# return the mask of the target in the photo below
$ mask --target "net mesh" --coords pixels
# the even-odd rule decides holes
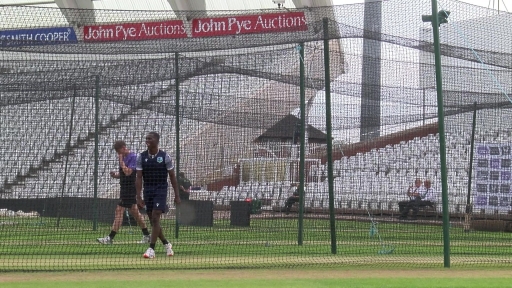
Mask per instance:
[[[69,270],[155,268],[178,268],[281,267],[316,265],[439,266],[443,264],[441,173],[432,24],[421,22],[422,16],[431,14],[430,0],[393,0],[380,2],[287,10],[182,12],[51,9],[36,7],[0,7],[0,125],[2,160],[0,174],[0,271]],[[511,88],[510,14],[451,0],[442,0],[438,8],[450,11],[449,22],[440,26],[447,163],[449,228],[452,266],[509,265],[510,196]],[[176,207],[169,187],[168,211],[162,215],[161,226],[176,255],[167,258],[161,241],[156,241],[156,257],[149,266],[142,256],[148,243],[138,243],[144,235],[133,216],[121,208],[121,226],[108,246],[97,242],[110,233],[120,195],[119,180],[111,178],[110,171],[118,171],[118,157],[112,147],[116,140],[124,140],[130,150],[138,154],[146,150],[145,135],[152,130],[161,134],[159,147],[170,154],[177,172],[184,172],[191,183],[190,199]],[[432,207],[420,207],[414,220],[397,219],[408,200],[406,193],[416,178],[432,181]],[[269,30],[224,35],[219,19],[258,20],[258,14]],[[326,111],[331,109],[333,190],[329,192]],[[306,126],[305,155],[300,155],[301,78],[304,84]],[[324,51],[329,51],[331,107],[326,109]],[[305,178],[303,219],[293,195],[301,175]],[[333,202],[334,226],[329,222],[329,199]],[[59,33],[50,37],[49,27],[60,27]],[[274,19],[278,29],[263,20]],[[474,157],[471,153],[472,131],[474,135]],[[304,170],[300,170],[300,158],[305,158]],[[182,28],[173,21],[185,20]],[[142,213],[151,232],[148,216]]]

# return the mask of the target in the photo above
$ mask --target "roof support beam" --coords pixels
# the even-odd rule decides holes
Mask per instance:
[[[190,20],[194,18],[203,18],[207,17],[206,4],[206,0],[192,0],[194,1],[186,0],[167,0],[173,10],[178,18],[183,21],[183,23],[185,30],[188,35],[192,35],[192,25]]]
[[[55,2],[52,0],[36,0],[32,1],[28,0],[29,1],[18,1],[6,2],[8,3],[2,2],[0,3],[0,7],[3,6],[11,6],[30,5],[39,5],[52,4]]]
[[[92,24],[96,22],[96,19],[94,9],[93,0],[55,0],[55,2],[61,10],[61,11],[71,25],[79,27],[89,24]],[[76,10],[78,9],[85,9],[83,10]]]
[[[188,21],[194,18],[199,18],[207,16],[206,9],[206,0],[196,0],[192,1],[188,0],[167,0],[170,5],[175,12],[180,10],[179,15],[188,19],[182,19]]]
[[[334,12],[331,8],[325,8],[329,10],[329,13],[324,13],[316,14],[313,9],[309,12],[305,10],[306,19],[307,23],[316,23],[318,27],[322,27],[322,22],[324,17],[328,17],[330,19],[336,19]],[[301,9],[315,7],[328,7],[333,5],[332,0],[292,0],[294,4],[297,9]],[[341,66],[344,62],[343,52],[343,48],[341,44],[341,39],[330,41],[333,49],[336,49],[338,53],[341,53]],[[336,31],[336,34],[339,34],[338,25],[334,25],[328,29],[332,29]],[[334,75],[344,73],[343,69],[340,71],[335,71]]]
[[[331,6],[332,4],[332,0],[293,0],[293,2],[296,8],[314,7]]]
[[[292,0],[294,4],[297,9],[302,9],[316,7],[325,7],[332,6],[332,0]],[[308,12],[308,10],[305,10],[306,14],[306,21],[309,23],[314,23],[321,24],[317,26],[322,27],[322,22],[324,17],[328,17],[330,19],[336,19],[332,9],[326,8],[330,10],[329,13],[322,13],[316,14],[314,10],[309,10],[312,12]],[[332,27],[335,29],[338,27]]]

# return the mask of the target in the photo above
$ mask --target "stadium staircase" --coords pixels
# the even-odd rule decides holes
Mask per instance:
[[[75,143],[71,145],[67,145],[62,151],[55,150],[53,154],[50,158],[43,158],[39,165],[31,165],[26,174],[18,173],[13,181],[10,182],[5,180],[2,187],[0,189],[0,194],[7,193],[16,186],[20,186],[24,185],[27,178],[31,178],[38,177],[39,173],[50,167],[54,163],[63,163],[67,156],[73,155],[79,149],[84,149],[89,144],[94,143],[96,133],[94,131],[90,131],[85,137],[78,137]],[[105,133],[108,129],[113,128],[123,123],[129,117],[137,114],[137,112],[143,109],[151,110],[155,110],[154,104],[160,102],[159,99],[170,96],[164,96],[168,93],[175,91],[175,84],[170,84],[169,86],[155,94],[144,100],[131,107],[129,111],[121,114],[116,118],[108,118],[111,120],[107,123],[99,126],[99,134]],[[195,68],[187,73],[181,74],[180,80],[186,80],[192,77],[203,74],[210,69],[219,64],[219,60],[214,60],[210,62],[197,61],[194,65]]]

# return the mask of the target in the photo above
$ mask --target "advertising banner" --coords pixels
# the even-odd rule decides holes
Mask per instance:
[[[288,12],[284,13],[275,13],[256,15],[246,15],[211,18],[201,18],[192,20],[192,37],[205,37],[218,36],[235,35],[257,33],[265,33],[288,32],[305,31],[308,29],[304,12]]]
[[[474,170],[476,173],[474,190],[474,207],[477,209],[488,209],[492,211],[499,210],[510,211],[512,197],[511,192],[512,179],[511,174],[512,162],[511,151],[512,143],[489,144],[475,143],[476,150],[474,162]]]
[[[133,41],[144,40],[167,39],[185,38],[187,37],[182,20],[168,20],[170,21],[133,23],[126,23],[90,26],[84,26],[84,42],[115,41]]]
[[[73,27],[56,27],[54,28],[42,28],[32,29],[10,30],[0,31],[0,46],[5,47],[14,47],[24,46],[45,45],[68,44],[77,44],[77,36]]]

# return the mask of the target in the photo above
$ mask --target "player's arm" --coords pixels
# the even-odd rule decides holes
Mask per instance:
[[[134,157],[127,157],[126,161],[128,162],[126,164],[124,160],[122,155],[119,155],[119,163],[122,170],[126,176],[127,176],[131,175],[135,167],[136,163],[136,158]]]
[[[178,204],[182,201],[181,200],[179,194],[178,184],[175,173],[174,169],[170,170],[168,170],[169,177],[174,191],[175,197],[175,203]]]
[[[406,196],[412,196],[411,193],[412,195],[411,191],[414,186],[413,185],[409,186],[409,187],[406,194],[408,195]]]
[[[142,161],[140,156],[139,154],[136,160],[136,177],[135,181],[136,195],[136,199],[139,206],[143,207],[142,194]]]
[[[133,170],[134,169],[127,167],[123,162],[123,166],[122,164],[121,168],[126,176],[128,176],[132,174]]]
[[[136,193],[136,200],[139,207],[142,208],[144,207],[144,202],[142,198],[142,170],[137,170],[136,175],[135,183]]]
[[[135,183],[136,193],[137,197],[142,196],[142,170],[138,170],[136,173],[136,178]]]
[[[174,203],[178,204],[182,201],[181,200],[179,196],[179,187],[177,179],[175,172],[174,166],[171,159],[169,155],[167,154],[165,158],[165,162],[169,177],[174,191],[175,197]]]
[[[417,189],[416,190],[416,191],[412,193],[411,192],[412,196],[417,197],[421,197],[421,196],[424,192],[422,191],[426,190],[422,187],[424,186],[421,187]]]
[[[120,177],[119,173],[115,171],[111,171],[110,174],[111,177],[117,179],[121,178]]]

